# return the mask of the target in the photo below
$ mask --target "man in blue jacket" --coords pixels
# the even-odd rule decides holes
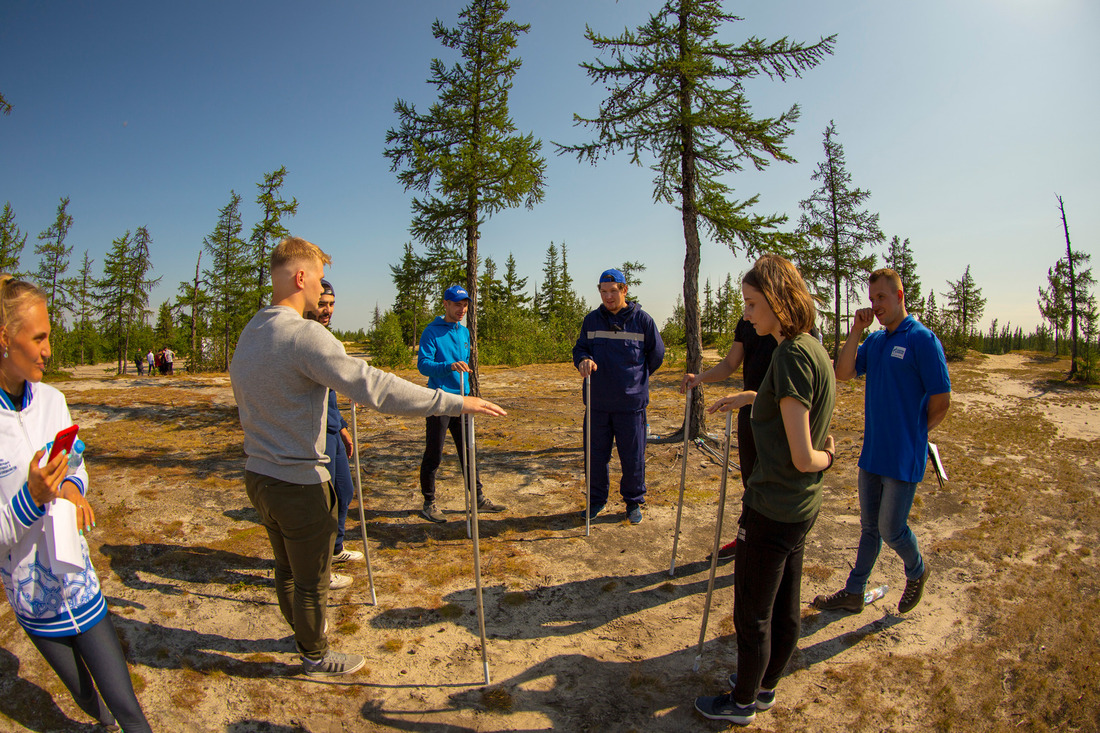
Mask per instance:
[[[464,288],[455,284],[444,292],[444,316],[439,316],[426,327],[420,337],[418,359],[418,370],[429,378],[427,387],[455,394],[468,394],[467,374],[472,371],[468,363],[471,351],[469,331],[462,323],[469,305],[470,296]],[[445,436],[449,430],[457,450],[460,467],[465,470],[465,437],[462,418],[443,415],[426,417],[426,444],[420,471],[420,483],[424,500],[420,515],[431,522],[444,523],[446,519],[435,503],[436,489],[436,473],[442,459]],[[480,476],[476,484],[477,507],[480,512],[503,512],[505,508],[484,496]]]
[[[605,507],[610,487],[609,466],[612,444],[617,444],[622,471],[620,492],[626,504],[627,517],[632,524],[638,524],[642,518],[641,508],[645,499],[645,453],[649,376],[662,365],[664,353],[664,345],[653,319],[635,303],[626,301],[627,287],[623,273],[610,268],[601,274],[598,284],[602,305],[586,316],[573,351],[574,364],[582,377],[591,377],[591,405],[587,406],[586,419],[591,421],[591,490],[589,516],[594,517]]]

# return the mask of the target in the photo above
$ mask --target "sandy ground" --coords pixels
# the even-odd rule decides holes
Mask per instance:
[[[643,523],[631,527],[614,501],[585,534],[579,381],[568,364],[484,369],[483,393],[511,411],[507,420],[478,420],[480,466],[488,495],[511,508],[480,519],[480,542],[488,667],[492,685],[485,686],[470,542],[465,536],[461,484],[452,457],[441,471],[441,506],[453,520],[439,527],[420,520],[416,472],[423,443],[422,421],[358,412],[364,503],[377,605],[372,605],[365,565],[348,568],[357,582],[330,596],[333,647],[365,654],[368,666],[353,676],[322,681],[300,675],[290,633],[274,602],[270,548],[242,487],[243,458],[234,402],[226,376],[117,379],[97,366],[61,384],[86,440],[98,526],[91,539],[95,561],[130,660],[140,697],[156,731],[493,731],[497,730],[640,731],[722,730],[692,711],[693,696],[723,692],[723,680],[734,670],[732,565],[719,565],[701,657],[697,647],[711,564],[704,560],[714,543],[721,472],[715,462],[694,446],[687,453],[687,485],[675,573],[670,576],[682,445],[650,444],[648,451],[649,501]],[[760,730],[923,730],[934,723],[920,704],[892,699],[887,711],[857,711],[834,705],[849,668],[903,658],[946,664],[958,648],[980,642],[988,632],[968,609],[968,589],[996,573],[982,555],[947,550],[958,533],[984,521],[974,485],[952,481],[942,489],[929,474],[912,519],[933,573],[923,603],[904,617],[895,612],[904,578],[898,557],[885,548],[870,582],[892,586],[886,596],[857,615],[805,611],[800,645],[774,709],[756,717]],[[1044,442],[1072,445],[1085,480],[1095,487],[1100,463],[1100,401],[1095,393],[1052,389],[1028,356],[970,359],[960,370],[951,412],[938,437],[949,475],[961,465],[1013,465],[1021,482],[1043,477],[1043,466],[975,439],[967,424],[1027,416]],[[802,600],[839,588],[854,557],[859,523],[854,477],[862,429],[862,387],[843,384],[832,430],[838,439],[837,468],[828,475],[826,501],[807,548]],[[0,724],[6,730],[93,730],[27,641],[5,603],[0,611]],[[663,370],[655,379],[649,423],[656,434],[668,434],[679,425],[684,409],[676,370]],[[729,473],[724,542],[732,537],[741,486],[737,473]],[[349,517],[349,546],[363,550],[356,503]],[[718,434],[724,426],[712,417],[709,430]]]

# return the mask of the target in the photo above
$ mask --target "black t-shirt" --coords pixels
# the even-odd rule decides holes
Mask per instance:
[[[771,335],[762,336],[758,335],[753,325],[745,319],[741,319],[735,329],[734,340],[742,343],[745,354],[743,362],[743,377],[745,389],[751,391],[759,391],[760,387],[771,361],[773,353],[777,345],[775,338]]]
[[[18,395],[14,395],[4,390],[3,391],[10,401],[16,412],[21,412],[26,387],[24,383],[24,390]]]

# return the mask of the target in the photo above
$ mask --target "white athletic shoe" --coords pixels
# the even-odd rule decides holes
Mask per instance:
[[[358,562],[364,560],[364,553],[354,550],[345,548],[339,553],[333,556],[332,562],[337,563]]]
[[[336,590],[346,588],[350,586],[353,582],[353,578],[349,575],[345,575],[333,572],[330,578],[330,590]]]

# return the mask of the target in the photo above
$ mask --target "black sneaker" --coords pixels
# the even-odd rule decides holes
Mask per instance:
[[[844,610],[859,614],[864,608],[864,602],[863,595],[850,593],[844,589],[842,589],[828,596],[822,595],[816,597],[811,605],[820,610]]]
[[[588,518],[595,518],[605,507],[604,502],[599,504],[593,504],[589,507],[588,512]],[[584,516],[584,512],[582,509],[582,517]]]
[[[899,602],[898,609],[899,613],[905,613],[916,607],[921,600],[925,583],[930,574],[930,570],[926,565],[924,573],[918,579],[912,580],[907,580],[905,589]]]
[[[477,506],[479,512],[484,512],[497,513],[505,511],[507,507],[495,503],[490,499],[484,496],[478,497]]]
[[[642,520],[641,504],[633,502],[628,502],[626,506],[626,515],[631,525],[638,525]]]
[[[757,690],[755,705],[757,711],[766,711],[775,705],[776,699],[776,689],[767,690],[762,688]],[[730,674],[728,681],[731,689],[736,688],[737,678],[737,672]]]
[[[732,559],[736,556],[736,540],[735,540],[719,548],[718,557],[719,562],[723,562]],[[712,560],[712,554],[708,554],[705,561],[709,562]]]
[[[733,701],[731,692],[723,695],[712,697],[700,697],[695,700],[695,707],[705,718],[716,720],[727,720],[738,725],[747,725],[754,720],[756,712],[756,703],[751,703],[746,706],[742,706]]]
[[[429,521],[436,523],[445,523],[447,520],[434,502],[429,503],[425,503],[422,509],[418,514]]]

